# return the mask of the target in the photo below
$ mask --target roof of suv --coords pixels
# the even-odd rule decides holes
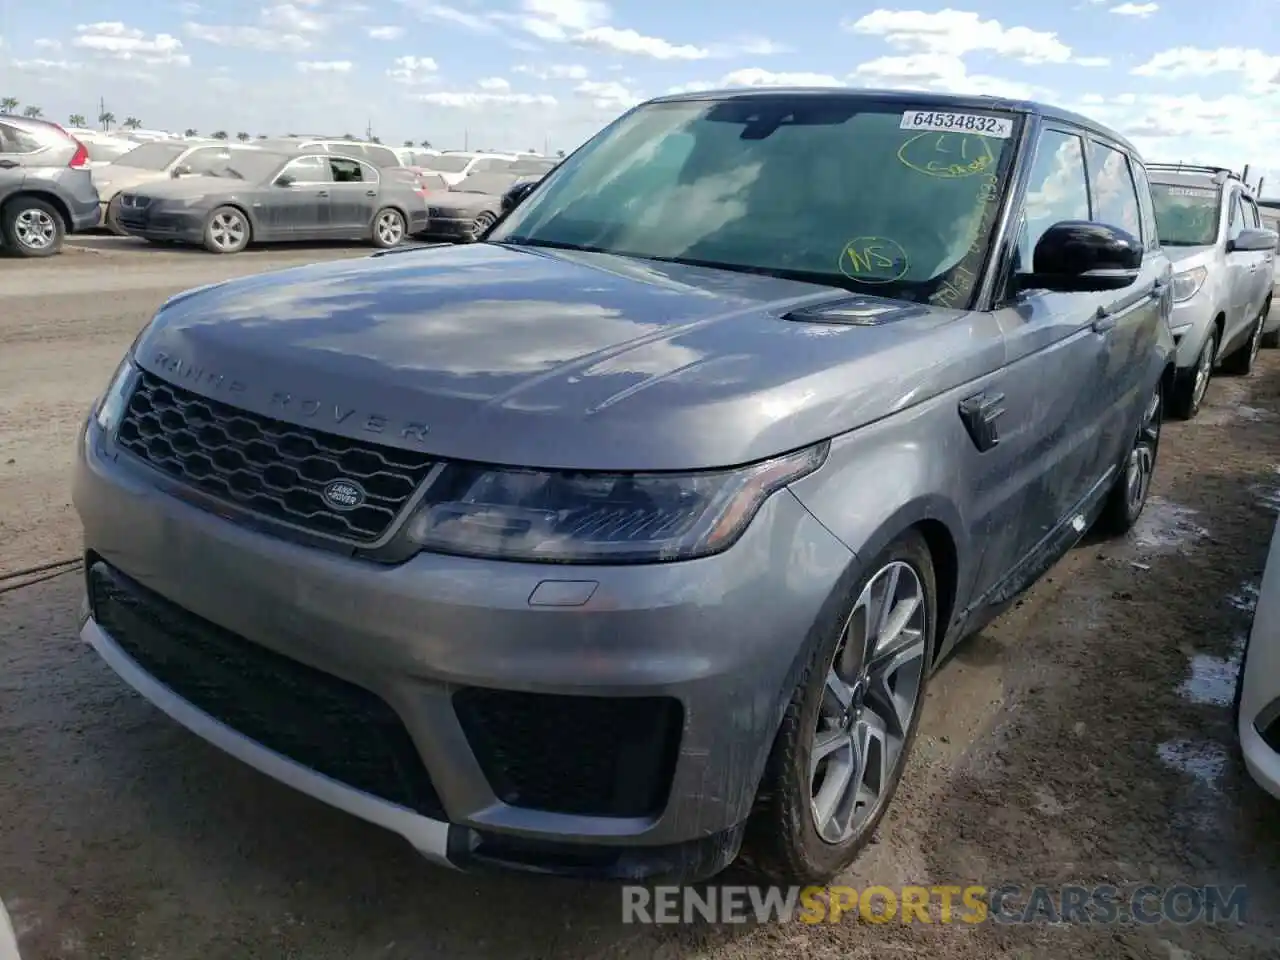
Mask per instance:
[[[649,103],[707,100],[727,100],[776,96],[871,99],[891,103],[902,103],[904,108],[924,101],[955,110],[994,110],[1019,113],[1040,118],[1061,120],[1093,132],[1122,146],[1136,155],[1141,155],[1130,141],[1114,130],[1087,117],[1065,109],[1035,101],[986,96],[848,87],[763,87],[759,88],[716,89],[704,91],[674,94],[653,98]]]

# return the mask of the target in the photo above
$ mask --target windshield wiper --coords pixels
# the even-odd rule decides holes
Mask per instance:
[[[623,256],[632,256],[634,255],[621,254],[603,247],[561,241],[519,238],[511,238],[495,242],[502,245],[536,247],[562,250],[599,253],[608,253]]]
[[[838,274],[832,274],[819,271],[764,267],[760,266],[737,264],[683,257],[668,257],[654,256],[641,258],[655,261],[742,273],[817,284],[858,292],[867,292],[864,285]]]

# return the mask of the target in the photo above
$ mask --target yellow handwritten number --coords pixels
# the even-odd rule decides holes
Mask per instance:
[[[978,175],[987,171],[995,162],[988,139],[977,134],[945,134],[923,133],[910,138],[901,145],[897,154],[900,161],[909,168],[925,175],[945,179],[955,179]]]
[[[855,238],[847,243],[840,254],[838,267],[843,275],[860,282],[870,284],[890,283],[900,279],[906,274],[910,266],[908,255],[901,245],[888,238],[869,236]]]

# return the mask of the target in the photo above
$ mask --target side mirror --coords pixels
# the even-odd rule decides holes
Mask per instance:
[[[1280,235],[1268,229],[1246,228],[1233,240],[1229,240],[1227,246],[1227,252],[1270,252],[1276,250]]]
[[[282,174],[276,178],[275,185],[282,187],[291,187],[295,182],[295,178],[287,174]]]
[[[189,165],[180,165],[173,168],[170,175],[175,179],[179,178],[185,175],[190,175],[192,171]]]
[[[1034,249],[1032,274],[1022,274],[1017,281],[1020,289],[1045,289],[1055,292],[1097,292],[1124,289],[1137,281],[1143,261],[1143,247],[1139,239],[1118,227],[1083,221],[1062,221],[1053,225],[1041,236]]]
[[[504,214],[508,213],[526,198],[536,187],[540,181],[527,181],[514,184],[502,195],[501,208]]]

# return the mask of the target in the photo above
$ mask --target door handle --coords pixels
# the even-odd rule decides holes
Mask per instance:
[[[0,169],[12,169],[18,167],[19,165],[16,161],[6,160],[0,160]]]
[[[379,193],[375,190],[369,190],[365,192],[367,197],[376,197]]]
[[[1115,327],[1117,322],[1116,317],[1103,308],[1099,307],[1092,323],[1092,328],[1095,333],[1107,333]]]
[[[322,191],[317,191],[316,196],[319,197],[324,197],[326,198],[330,196],[329,191],[325,190],[320,190]]]

